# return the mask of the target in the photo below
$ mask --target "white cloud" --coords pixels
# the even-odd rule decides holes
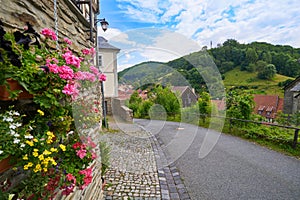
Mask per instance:
[[[149,45],[142,53],[141,51],[141,55],[153,61],[160,61],[164,62],[169,61],[188,54],[191,52],[199,51],[200,47],[196,42],[189,39],[183,35],[175,32],[171,32],[166,30],[162,30],[160,35],[157,36],[154,40],[153,44]]]
[[[280,1],[268,0],[242,0],[238,1],[234,0],[191,0],[187,1],[177,0],[155,0],[151,1],[139,0],[119,0],[124,9],[123,11],[131,17],[139,21],[166,24],[178,32],[190,38],[196,39],[199,44],[207,44],[211,39],[216,43],[221,43],[230,38],[234,38],[243,42],[251,42],[255,40],[259,40],[279,44],[289,44],[296,47],[300,47],[298,34],[300,25],[300,16],[299,12],[300,4],[299,0]],[[228,13],[230,10],[234,12],[234,16]],[[230,16],[234,21],[229,21]]]
[[[222,43],[228,39],[235,39],[242,43],[249,43],[255,41],[267,42],[275,44],[285,44],[300,48],[300,16],[299,12],[300,4],[299,0],[280,1],[268,0],[193,0],[154,0],[150,1],[140,0],[117,0],[122,11],[126,17],[133,19],[138,22],[142,22],[164,25],[166,29],[137,29],[124,32],[117,29],[109,28],[106,32],[100,31],[100,35],[106,38],[115,46],[121,49],[119,60],[118,72],[137,63],[143,61],[160,61],[165,62],[198,50],[203,46],[209,46],[212,40],[214,48],[218,43]],[[174,31],[165,31],[170,29]]]

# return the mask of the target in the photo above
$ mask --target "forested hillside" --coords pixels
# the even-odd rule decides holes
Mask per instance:
[[[165,63],[155,62],[147,62],[136,65],[119,73],[119,80],[124,83],[131,84],[137,87],[147,84],[156,83],[176,85],[184,85],[189,84],[199,92],[205,88],[209,87],[207,83],[212,83],[219,82],[220,73],[225,84],[237,86],[245,86],[250,85],[258,90],[260,85],[270,85],[267,87],[272,87],[274,91],[281,90],[282,86],[287,83],[292,79],[300,75],[300,49],[285,45],[274,45],[262,42],[255,42],[248,44],[240,44],[237,40],[229,39],[222,44],[215,48],[212,48],[206,51],[206,46],[202,50]],[[239,81],[235,77],[239,76]],[[265,80],[267,84],[263,84]]]

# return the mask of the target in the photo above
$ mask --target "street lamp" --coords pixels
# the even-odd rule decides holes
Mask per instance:
[[[95,23],[95,27],[97,23],[100,22],[102,28],[104,32],[107,30],[109,24],[105,19],[105,18],[101,19],[96,19]]]
[[[101,81],[101,87],[102,101],[103,117],[103,124],[105,128],[109,128],[108,127],[106,116],[106,108],[105,104],[104,89],[103,81]],[[107,30],[109,24],[105,19],[105,18],[101,19],[95,19],[94,26],[96,26],[99,21],[104,32]],[[96,60],[98,68],[99,66],[99,58],[98,56],[99,50],[98,37],[98,33],[96,36]]]

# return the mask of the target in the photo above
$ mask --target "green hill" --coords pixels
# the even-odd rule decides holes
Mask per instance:
[[[226,88],[237,87],[243,88],[246,91],[254,93],[267,94],[277,94],[283,97],[283,92],[282,88],[287,81],[291,80],[300,75],[300,48],[296,48],[286,45],[276,45],[260,42],[255,42],[248,44],[240,44],[235,40],[229,39],[219,46],[208,50],[201,50],[165,63],[157,62],[144,62],[127,69],[119,73],[119,82],[132,85],[136,87],[140,87],[144,85],[159,83],[165,85],[167,84],[179,86],[188,84],[195,88],[196,92],[200,92],[206,88],[214,87],[214,83],[219,82],[223,77]],[[214,89],[218,93],[216,98],[219,94],[220,89],[217,85]],[[259,73],[263,79],[257,78]],[[269,76],[275,74],[275,77]],[[269,70],[271,65],[271,72]]]
[[[275,94],[280,96],[283,97],[283,86],[279,86],[279,84],[284,82],[288,80],[295,79],[293,78],[278,74],[274,75],[276,76],[271,80],[264,80],[257,78],[257,73],[254,72],[240,71],[239,67],[234,69],[229,71],[224,74],[224,79],[223,81],[226,88],[237,87],[241,87],[245,88],[245,90],[253,92],[251,93],[262,94]]]

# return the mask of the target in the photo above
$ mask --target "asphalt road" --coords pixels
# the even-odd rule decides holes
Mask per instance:
[[[234,199],[250,199],[277,200],[281,199],[285,200],[300,199],[300,160],[273,151],[238,138],[222,134],[212,131],[207,134],[213,134],[218,140],[216,144],[209,154],[203,158],[199,158],[199,151],[208,130],[206,129],[191,125],[172,122],[152,121],[139,119],[134,121],[148,131],[156,135],[161,144],[163,151],[168,155],[170,163],[174,161],[178,168],[186,186],[191,198],[196,200],[219,199],[229,200]]]

